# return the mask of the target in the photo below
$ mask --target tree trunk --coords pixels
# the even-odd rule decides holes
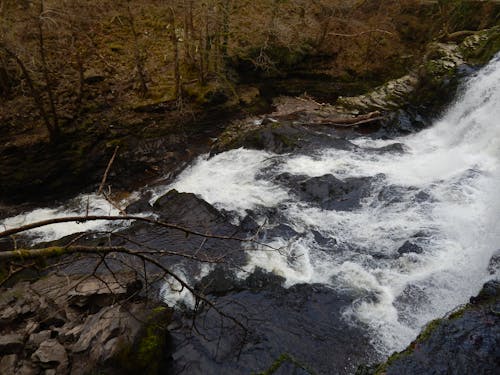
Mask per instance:
[[[135,22],[130,6],[130,0],[127,0],[127,14],[130,27],[132,32],[134,44],[134,55],[137,72],[140,86],[140,93],[143,98],[147,95],[148,89],[146,81],[146,77],[143,58],[139,44],[139,40],[137,32],[135,26]]]
[[[48,127],[49,133],[51,140],[55,140],[60,134],[59,122],[56,107],[54,94],[52,88],[52,81],[50,77],[46,55],[45,40],[44,38],[43,27],[44,3],[44,1],[40,0],[40,10],[39,17],[37,23],[38,33],[39,51],[42,64],[42,70],[45,82],[45,89],[47,93],[49,100],[49,104],[50,110],[52,117],[52,121]]]
[[[174,10],[171,6],[169,9],[170,15],[170,21],[169,19],[170,27],[170,37],[174,53],[174,96],[177,101],[181,100],[182,95],[181,84],[180,65],[178,39],[176,31],[175,14]]]

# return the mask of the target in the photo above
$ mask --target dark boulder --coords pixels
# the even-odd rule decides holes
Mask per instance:
[[[452,313],[448,317],[430,322],[413,343],[403,352],[395,353],[383,364],[370,367],[362,366],[356,374],[372,375],[377,374],[397,375],[404,374],[444,374],[497,374],[500,366],[500,282],[495,280],[486,283],[477,297],[473,297],[469,304]]]
[[[149,202],[151,198],[152,194],[149,192],[143,196],[138,200],[132,203],[126,207],[125,212],[130,215],[131,214],[145,213],[150,212],[152,211],[152,207],[150,203]]]
[[[397,251],[400,256],[404,256],[403,255],[412,253],[419,254],[423,253],[423,249],[420,246],[409,241],[406,241]]]
[[[295,193],[301,200],[310,203],[317,205],[324,209],[346,211],[355,209],[360,207],[362,198],[366,197],[370,192],[372,177],[356,177],[340,180],[331,174],[327,174],[322,176],[308,178],[304,176],[295,176],[285,173],[277,176],[276,181],[291,188],[291,192]]]
[[[240,228],[245,232],[254,233],[259,229],[259,225],[251,215],[249,214],[242,220],[240,224]]]
[[[175,190],[171,190],[156,201],[153,206],[155,213],[159,214],[162,219],[182,224],[189,224],[191,227],[206,226],[210,224],[219,223],[224,221],[223,215],[211,205],[202,199],[191,193],[180,193]]]
[[[352,303],[352,297],[321,285],[300,284],[285,289],[282,285],[284,279],[276,275],[258,269],[234,290],[214,299],[218,306],[224,306],[224,313],[241,321],[248,331],[244,331],[239,325],[228,319],[221,323],[221,317],[212,309],[201,311],[196,320],[196,326],[201,335],[192,335],[193,319],[184,318],[181,326],[172,327],[170,334],[172,342],[170,355],[171,361],[170,373],[195,375],[200,374],[246,374],[250,373],[301,374],[307,373],[324,374],[333,373],[343,375],[352,374],[356,366],[371,354],[369,339],[361,328],[352,326],[344,320],[340,311]]]
[[[500,268],[500,249],[498,249],[495,253],[490,259],[488,266],[488,270],[491,275],[495,274]]]

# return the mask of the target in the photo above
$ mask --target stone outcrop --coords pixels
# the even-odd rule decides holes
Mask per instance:
[[[140,336],[144,322],[148,319],[151,309],[143,299],[135,296],[139,289],[138,282],[130,273],[98,277],[78,276],[48,276],[32,283],[20,282],[10,288],[0,290],[0,374],[85,374],[108,365],[127,348],[132,346]]]
[[[363,366],[358,369],[356,375],[369,375],[430,374],[495,374],[500,366],[500,282],[496,279],[485,284],[477,296],[470,299],[470,303],[452,313],[447,317],[430,322],[417,338],[407,349],[399,353],[394,353],[385,363],[368,367]]]
[[[337,104],[346,108],[362,111],[371,111],[375,110],[386,111],[395,110],[410,105],[416,105],[420,106],[442,104],[454,91],[458,82],[456,78],[463,72],[468,72],[467,65],[484,65],[500,50],[500,26],[480,31],[464,39],[460,44],[452,43],[442,43],[434,42],[429,44],[420,65],[407,75],[390,81],[365,94],[353,97],[341,97],[337,100]]]

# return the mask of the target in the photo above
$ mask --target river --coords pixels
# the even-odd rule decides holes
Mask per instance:
[[[341,148],[327,142],[332,133],[325,132],[324,146],[285,154],[237,148],[214,156],[202,155],[179,175],[173,183],[153,188],[153,200],[173,188],[181,192],[194,193],[230,217],[233,224],[238,225],[249,218],[260,226],[258,240],[280,251],[269,251],[268,247],[246,248],[246,263],[236,273],[242,278],[259,268],[284,278],[286,289],[297,290],[305,285],[320,286],[338,295],[349,295],[348,303],[335,304],[327,315],[316,313],[311,321],[321,318],[344,322],[346,326],[362,327],[376,353],[383,356],[407,346],[427,322],[445,314],[477,293],[484,282],[494,277],[487,270],[489,261],[500,246],[500,202],[498,191],[500,184],[500,56],[463,82],[457,98],[432,126],[418,133],[391,139],[377,139],[365,136],[348,139]],[[4,220],[2,224],[8,227],[47,218],[82,213],[83,208],[92,214],[117,214],[116,210],[95,195],[82,195],[62,207],[40,209]],[[102,227],[102,222],[47,227],[32,234],[40,240],[51,240],[74,232]],[[179,301],[174,292],[165,286],[163,292],[166,302]],[[317,301],[329,307],[327,299]],[[313,353],[307,361],[314,360]]]

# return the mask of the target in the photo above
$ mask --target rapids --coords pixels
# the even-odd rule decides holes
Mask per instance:
[[[174,188],[179,191],[195,193],[216,207],[236,213],[236,221],[243,219],[250,212],[266,230],[286,223],[293,231],[274,231],[264,238],[267,244],[284,249],[279,252],[249,251],[247,270],[259,267],[284,277],[288,286],[301,283],[320,283],[339,290],[347,290],[358,297],[351,307],[343,311],[344,317],[369,327],[375,344],[382,353],[404,349],[427,322],[446,313],[478,292],[483,283],[492,276],[487,273],[488,261],[500,245],[500,201],[498,191],[500,180],[500,56],[466,81],[458,98],[432,127],[415,134],[390,140],[359,138],[351,141],[356,147],[352,150],[341,150],[327,147],[303,154],[276,155],[268,152],[243,149],[232,150],[212,157],[202,156],[163,191]],[[334,210],[306,201],[279,179],[285,173],[292,178],[307,179],[330,174],[343,181],[352,178],[366,178],[370,180],[369,193],[363,195],[358,208]],[[403,152],[391,152],[389,145],[403,144]],[[271,209],[276,219],[268,218]]]
[[[427,322],[446,313],[478,292],[484,282],[493,277],[487,270],[488,262],[500,245],[500,201],[498,191],[500,184],[500,55],[465,81],[456,100],[433,126],[415,134],[388,140],[360,137],[349,140],[352,147],[326,146],[279,155],[265,151],[236,149],[210,157],[206,155],[199,158],[171,184],[153,189],[153,200],[171,189],[196,194],[217,208],[229,214],[236,225],[250,218],[261,226],[259,240],[282,250],[246,248],[247,261],[241,274],[261,268],[284,278],[287,287],[292,289],[304,284],[316,284],[353,297],[353,302],[339,312],[343,320],[367,330],[375,346],[382,355],[404,348]],[[116,214],[116,210],[96,195],[83,195],[59,208],[40,209],[1,221],[0,225],[8,228],[47,218],[80,214]],[[36,241],[47,241],[76,232],[101,228],[104,223],[94,222],[49,226],[31,233]],[[163,289],[165,300],[172,303],[186,296],[174,297],[167,287]],[[332,197],[328,195],[336,189],[342,192]]]

